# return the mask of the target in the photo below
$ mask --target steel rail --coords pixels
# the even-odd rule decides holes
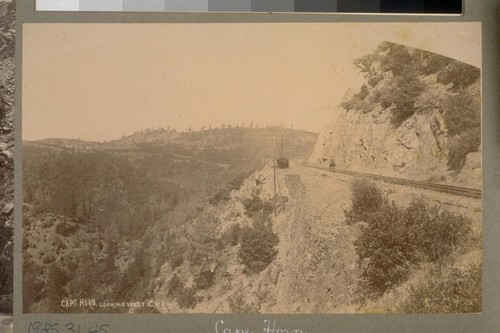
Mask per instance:
[[[477,189],[432,183],[426,182],[386,176],[372,174],[354,171],[339,169],[332,170],[328,168],[302,163],[299,164],[303,166],[317,169],[334,173],[338,173],[369,178],[389,183],[400,185],[405,185],[442,192],[460,196],[464,196],[479,199],[482,197],[482,191]]]

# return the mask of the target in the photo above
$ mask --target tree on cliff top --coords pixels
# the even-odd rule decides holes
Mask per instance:
[[[353,63],[364,75],[366,82],[361,88],[360,92],[340,105],[348,110],[355,110],[365,113],[371,111],[377,102],[384,108],[391,110],[391,123],[398,128],[402,123],[416,112],[417,108],[416,103],[430,86],[422,81],[422,77],[435,73],[437,82],[447,86],[450,92],[458,93],[475,83],[480,78],[480,70],[473,66],[433,53],[389,42],[382,42],[374,52],[357,59]],[[460,117],[468,115],[458,112],[456,119],[460,121]]]

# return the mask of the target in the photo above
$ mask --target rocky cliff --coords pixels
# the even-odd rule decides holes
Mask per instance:
[[[330,159],[334,159],[338,168],[430,181],[454,183],[472,187],[480,187],[481,175],[480,136],[480,110],[479,69],[442,56],[391,43],[383,43],[375,53],[355,61],[355,65],[365,74],[366,81],[359,92],[348,90],[339,106],[332,112],[331,120],[320,134],[314,151],[309,162],[328,165]]]

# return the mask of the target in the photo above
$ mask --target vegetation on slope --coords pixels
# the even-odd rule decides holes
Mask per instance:
[[[241,261],[245,266],[248,273],[253,274],[258,273],[265,269],[274,259],[277,253],[275,249],[279,242],[278,236],[272,230],[270,215],[273,211],[274,204],[268,202],[264,202],[257,196],[255,195],[244,203],[245,209],[245,213],[252,218],[253,225],[244,227],[240,232],[241,246],[238,254]]]
[[[117,145],[113,150],[110,144],[96,144],[88,145],[84,142],[74,147],[75,142],[62,140],[27,143],[24,148],[23,181],[24,208],[23,212],[24,236],[23,242],[24,260],[31,264],[24,267],[26,290],[23,307],[27,312],[72,312],[129,311],[122,308],[111,309],[65,308],[47,298],[51,287],[58,287],[60,297],[127,301],[148,299],[166,282],[169,287],[169,297],[183,309],[193,308],[198,301],[197,292],[211,287],[223,249],[241,245],[242,261],[250,274],[263,270],[274,258],[277,238],[270,228],[269,218],[272,208],[256,199],[242,202],[254,222],[251,227],[234,226],[222,235],[216,232],[221,220],[217,213],[219,205],[226,206],[231,191],[240,187],[245,178],[268,158],[270,152],[258,148],[263,131],[272,134],[275,129],[254,129],[254,147],[221,146],[216,148],[218,154],[207,154],[202,147],[185,144]],[[298,157],[312,150],[315,136],[296,131],[291,140],[296,143]],[[56,286],[49,283],[49,271],[34,277],[36,270],[55,262],[67,279],[56,280]],[[262,236],[269,240],[261,250],[254,240]],[[169,274],[161,279],[159,275],[161,267],[168,267]],[[252,135],[246,129],[239,134]]]
[[[480,142],[480,94],[479,90],[480,70],[473,66],[433,53],[388,42],[382,42],[373,53],[355,60],[354,64],[364,75],[366,81],[361,87],[359,92],[340,104],[345,109],[365,113],[372,112],[377,105],[391,113],[390,121],[394,127],[398,127],[415,114],[428,114],[436,111],[442,114],[450,139],[448,165],[452,170],[460,171],[465,162],[466,154],[479,150]]]
[[[356,242],[356,249],[359,259],[359,265],[362,272],[362,284],[367,295],[378,296],[406,281],[421,263],[440,263],[449,256],[457,252],[459,247],[469,243],[472,237],[471,222],[468,218],[452,213],[445,209],[440,209],[436,206],[431,206],[422,198],[412,201],[408,207],[402,208],[389,201],[381,190],[366,180],[354,180],[352,187],[352,208],[346,212],[347,223],[351,224],[361,222],[361,233]],[[415,290],[403,309],[405,311],[420,312],[437,311],[467,312],[480,306],[480,300],[477,296],[477,284],[480,279],[477,268],[467,273],[452,272],[444,279],[439,279],[439,294],[426,283]],[[453,299],[455,306],[449,305],[440,308],[442,299]],[[424,305],[416,301],[422,294],[427,294]],[[475,288],[465,288],[471,283]]]

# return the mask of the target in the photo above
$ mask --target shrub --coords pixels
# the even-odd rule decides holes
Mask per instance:
[[[246,304],[244,299],[243,298],[242,294],[238,294],[237,296],[230,298],[229,303],[230,312],[233,313],[257,313],[258,309],[255,304]]]
[[[367,113],[373,110],[373,103],[367,99],[365,95],[363,99],[360,98],[360,93],[357,94],[353,95],[351,99],[348,100],[341,103],[341,107],[349,111],[350,110],[354,110],[363,113]]]
[[[172,269],[174,269],[182,265],[184,261],[183,254],[183,250],[179,244],[176,244],[167,259]]]
[[[368,85],[372,87],[375,87],[379,82],[383,80],[383,75],[378,74],[374,74],[368,78],[367,81]]]
[[[241,261],[245,266],[248,273],[253,274],[258,273],[265,269],[270,264],[277,254],[277,250],[275,248],[279,242],[279,238],[271,229],[271,228],[263,223],[254,223],[254,227],[246,227],[242,228],[241,247],[238,254]]]
[[[416,73],[410,72],[392,79],[390,95],[388,96],[387,102],[394,106],[391,113],[391,122],[394,127],[399,127],[404,121],[412,116],[415,112],[415,103],[420,95],[425,89],[425,84],[417,77]]]
[[[379,210],[385,202],[386,199],[382,191],[373,183],[365,179],[355,179],[351,185],[352,193],[352,205],[350,211],[345,211],[346,219],[346,223],[351,224],[361,221],[365,221],[369,215]]]
[[[185,288],[181,290],[181,291],[177,296],[177,301],[180,307],[183,308],[193,308],[195,307],[197,303],[196,292],[194,288]]]
[[[477,96],[463,90],[460,94],[450,96],[444,99],[440,104],[448,134],[453,137],[449,145],[448,165],[450,169],[459,172],[464,165],[467,154],[478,150],[481,142],[481,129],[480,100],[478,94]]]
[[[377,294],[381,294],[389,288],[399,284],[407,279],[413,266],[422,262],[435,262],[451,253],[470,236],[470,220],[460,215],[456,215],[446,210],[441,211],[435,206],[430,206],[422,199],[416,199],[407,208],[403,209],[388,201],[386,197],[372,184],[362,182],[353,184],[353,203],[351,211],[346,213],[348,223],[359,221],[367,222],[355,244],[362,272],[362,279],[366,289]]]
[[[242,203],[245,209],[245,214],[254,220],[265,220],[273,212],[274,208],[273,203],[269,202],[262,201],[258,195],[253,194],[251,198],[247,199]]]
[[[167,295],[175,298],[181,308],[193,308],[197,304],[197,300],[195,296],[196,291],[192,288],[185,288],[179,278],[177,274],[169,280],[167,288]]]
[[[179,275],[175,275],[168,281],[167,290],[167,295],[170,296],[176,297],[183,288],[183,285],[178,276]]]
[[[231,191],[240,189],[243,182],[251,173],[248,171],[244,171],[231,178],[231,180],[224,185],[219,191],[209,198],[209,203],[215,206],[221,201],[227,201],[230,199],[230,195],[229,195]]]
[[[456,61],[452,61],[438,73],[437,81],[441,83],[446,84],[453,83],[453,90],[459,90],[469,86],[480,78],[480,69],[476,67],[460,62]]]
[[[194,281],[195,284],[197,289],[206,289],[213,285],[214,281],[214,272],[209,270],[206,270],[199,273],[195,276]]]
[[[57,224],[55,229],[56,233],[57,233],[65,237],[71,236],[73,234],[78,230],[78,225],[74,224],[69,224],[68,222],[64,222],[64,221]]]
[[[277,162],[277,167],[281,169],[289,168],[289,159],[283,157],[279,157],[276,162]]]
[[[221,239],[223,247],[230,246],[235,246],[239,244],[240,242],[241,232],[241,228],[239,223],[235,223],[237,224],[233,224],[222,236],[222,239]]]
[[[444,118],[446,127],[450,136],[460,135],[470,129],[480,127],[481,121],[480,108],[481,108],[479,96],[476,96],[464,91],[462,93],[449,96],[440,103],[440,107]]]
[[[435,273],[428,279],[419,286],[411,288],[410,296],[405,300],[399,308],[402,312],[411,313],[476,313],[481,311],[481,302],[482,298],[481,287],[481,265],[472,265],[464,269],[452,268],[448,274],[443,277],[440,273]]]

